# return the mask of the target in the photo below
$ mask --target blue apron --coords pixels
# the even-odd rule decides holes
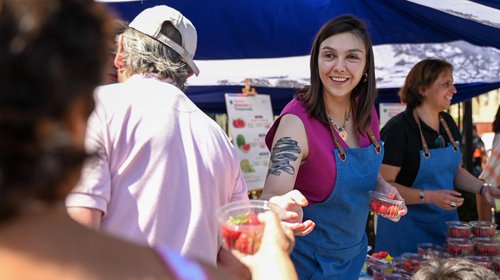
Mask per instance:
[[[329,197],[323,202],[313,204],[304,208],[304,220],[311,219],[316,223],[315,229],[309,234],[305,236],[297,236],[294,250],[291,257],[301,280],[310,279],[314,280],[321,279],[328,279],[357,280],[366,257],[367,251],[366,223],[369,211],[369,196],[368,191],[373,190],[383,157],[383,151],[379,150],[379,154],[376,153],[374,143],[369,146],[362,148],[353,148],[345,149],[345,161],[340,160],[340,154],[338,149],[333,150],[337,168],[337,174],[335,186]]]
[[[375,251],[387,251],[393,256],[398,256],[406,252],[417,252],[417,245],[420,243],[430,243],[442,246],[445,242],[447,231],[445,222],[451,220],[458,220],[458,214],[457,210],[444,210],[433,204],[416,204],[407,206],[409,212],[396,223],[386,219],[378,219],[375,247]],[[442,148],[430,149],[430,158],[424,158],[424,150],[420,150],[420,164],[418,173],[412,187],[425,190],[454,190],[454,179],[461,161],[461,154],[459,150],[454,151],[453,146],[449,145],[448,147]]]

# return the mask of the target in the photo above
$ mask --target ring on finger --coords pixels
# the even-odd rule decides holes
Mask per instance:
[[[450,207],[454,207],[453,208],[457,206],[455,202],[453,200],[451,203],[450,201],[450,205],[449,203]]]

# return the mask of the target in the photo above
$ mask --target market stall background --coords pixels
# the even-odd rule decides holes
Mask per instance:
[[[459,93],[453,98],[453,103],[469,100],[473,97],[500,87],[500,2],[484,0],[469,1],[465,0],[352,0],[300,0],[290,1],[270,0],[262,1],[238,0],[214,0],[210,1],[190,0],[144,0],[140,1],[98,0],[107,3],[122,19],[129,21],[145,8],[161,4],[169,5],[179,10],[193,22],[198,31],[198,47],[195,60],[201,72],[199,76],[188,79],[187,95],[206,113],[222,113],[226,111],[224,94],[240,92],[245,79],[249,78],[258,92],[270,94],[274,112],[279,113],[285,104],[291,99],[297,88],[308,84],[309,70],[309,53],[313,38],[321,26],[330,19],[341,14],[352,14],[365,21],[373,39],[376,65],[377,86],[379,90],[378,102],[399,102],[397,92],[411,66],[424,57],[434,56],[448,59],[455,66],[455,79]]]

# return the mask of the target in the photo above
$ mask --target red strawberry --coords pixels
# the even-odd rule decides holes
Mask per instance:
[[[390,254],[386,251],[380,251],[379,254],[379,258],[385,258]]]
[[[249,239],[248,233],[242,233],[238,239],[236,240],[234,248],[241,252],[245,254],[251,254],[251,249],[252,251],[251,245],[252,241],[250,237]]]
[[[248,221],[244,224],[249,225],[257,225],[261,224],[258,219],[258,217],[257,213],[250,213],[248,217]]]
[[[390,207],[389,205],[388,212],[388,216],[391,216],[392,217],[397,215],[397,205],[391,205]]]
[[[379,201],[375,199],[370,202],[370,208],[372,211],[377,213],[379,210],[380,205],[381,205]]]
[[[387,206],[383,204],[382,203],[379,207],[378,211],[376,211],[380,214],[386,214],[387,212]]]
[[[221,226],[221,233],[224,240],[228,248],[233,248],[235,245],[235,243],[238,238],[241,234],[241,232],[235,230],[226,225],[222,225],[224,226]]]
[[[410,272],[412,270],[412,266],[411,262],[407,261],[405,261],[403,265],[403,268],[408,272]]]
[[[259,249],[260,245],[261,236],[260,236],[259,232],[243,232],[236,241],[235,244],[234,248],[241,252],[245,254],[253,254]]]

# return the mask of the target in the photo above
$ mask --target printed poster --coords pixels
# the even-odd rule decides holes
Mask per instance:
[[[241,170],[242,170],[249,190],[262,189],[264,185],[267,173],[270,154],[265,144],[265,135],[274,121],[270,97],[269,95],[261,94],[252,95],[236,94],[225,94],[225,99],[227,108],[229,132],[232,137],[232,141],[238,152]]]
[[[381,103],[379,104],[379,108],[380,120],[379,118],[380,124],[380,129],[393,117],[398,114],[406,110],[406,104],[402,103]]]

